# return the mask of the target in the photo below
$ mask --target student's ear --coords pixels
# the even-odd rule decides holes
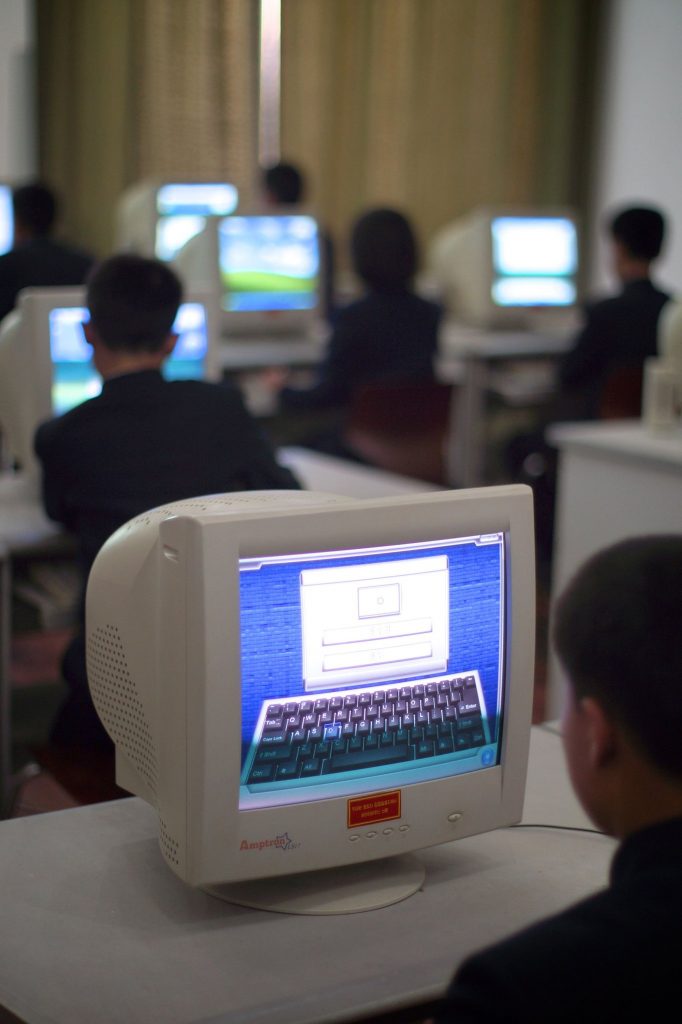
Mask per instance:
[[[164,340],[161,350],[164,357],[165,358],[169,357],[174,350],[179,337],[177,333],[169,333]]]
[[[82,329],[86,342],[93,348],[95,348],[99,339],[97,333],[91,322],[89,320],[82,323]]]
[[[592,769],[606,768],[613,760],[618,750],[618,731],[616,726],[601,704],[592,697],[583,697],[580,702],[587,742],[587,755]]]

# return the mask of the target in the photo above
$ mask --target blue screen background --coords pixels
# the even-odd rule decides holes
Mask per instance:
[[[304,555],[300,561],[293,563],[266,563],[257,571],[240,571],[242,707],[242,745],[243,757],[251,741],[263,700],[302,697],[305,693],[302,671],[301,622],[299,576],[306,564]],[[337,558],[306,563],[308,567],[344,566],[414,558],[420,554],[445,555],[449,564],[450,650],[447,673],[452,674],[478,669],[488,713],[492,739],[497,737],[496,712],[500,685],[500,631],[503,543],[481,544],[467,542],[422,550]],[[376,683],[377,690],[396,683]],[[408,681],[419,677],[411,674],[402,678]]]

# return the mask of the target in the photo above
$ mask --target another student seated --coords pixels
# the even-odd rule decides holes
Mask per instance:
[[[277,464],[273,453],[234,387],[198,381],[165,381],[160,368],[178,340],[171,331],[181,299],[181,286],[175,274],[162,262],[124,254],[105,261],[95,270],[88,283],[87,298],[90,320],[83,329],[92,348],[94,365],[104,380],[101,395],[38,427],[34,445],[43,469],[43,500],[48,515],[63,525],[77,537],[85,575],[102,544],[115,529],[137,514],[156,506],[191,496],[252,489],[298,488],[294,475]],[[90,702],[85,674],[83,639],[81,635],[67,652],[63,670],[72,692],[56,723],[51,737],[55,742],[89,744],[104,740],[104,734]]]
[[[14,308],[18,293],[24,288],[33,287],[66,286],[82,284],[93,264],[93,258],[83,251],[51,237],[57,214],[57,201],[53,192],[42,183],[31,183],[13,190],[14,237],[12,250],[0,257],[0,320]]]
[[[495,1022],[603,1022],[648,1021],[673,1014],[679,1001],[679,964],[682,945],[682,650],[682,535],[630,539],[594,556],[577,575],[557,604],[553,640],[571,681],[562,726],[566,761],[575,792],[598,828],[621,840],[606,890],[470,958],[457,970],[440,1021],[488,1024]]]
[[[651,281],[652,265],[660,254],[664,238],[665,226],[663,215],[654,208],[632,207],[623,209],[611,217],[608,223],[612,268],[621,286],[619,295],[587,305],[584,325],[573,347],[564,358],[559,368],[560,400],[554,418],[599,418],[601,401],[605,385],[614,370],[625,367],[641,370],[645,359],[656,354],[657,325],[660,313],[669,296]]]
[[[353,268],[365,286],[366,294],[338,314],[325,358],[320,368],[316,383],[308,389],[283,388],[280,398],[282,407],[291,410],[310,410],[345,407],[354,388],[359,384],[405,380],[432,380],[434,375],[433,362],[437,349],[441,307],[416,295],[412,289],[412,282],[418,267],[418,256],[416,240],[410,224],[400,212],[392,209],[373,209],[361,216],[354,224],[351,239],[351,255]]]
[[[303,172],[292,163],[283,161],[263,167],[261,173],[261,191],[264,204],[280,214],[289,212],[289,207],[292,214],[304,211],[307,189]],[[318,224],[321,261],[321,297],[322,313],[327,320],[331,320],[334,314],[335,300],[335,257],[333,240],[328,230],[322,225]]]

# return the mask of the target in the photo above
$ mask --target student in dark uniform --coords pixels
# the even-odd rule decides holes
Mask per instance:
[[[654,208],[632,207],[618,211],[609,221],[612,267],[622,288],[617,295],[589,304],[585,311],[585,322],[572,348],[565,356],[559,368],[559,411],[563,403],[572,410],[573,418],[598,418],[603,389],[611,373],[621,367],[642,368],[646,358],[656,354],[657,326],[661,311],[670,296],[654,284],[651,278],[652,265],[660,254],[664,237],[665,225],[663,215]]]
[[[23,288],[34,287],[65,286],[82,284],[93,264],[93,258],[86,252],[51,237],[57,211],[57,201],[51,190],[41,183],[33,183],[16,188],[13,193],[14,241],[12,250],[0,257],[0,320],[14,308],[18,294]]]
[[[339,313],[315,384],[307,389],[285,388],[281,394],[281,404],[288,409],[316,409],[345,405],[355,385],[371,382],[424,379],[434,380],[433,361],[436,353],[441,310],[439,306],[416,295],[412,289],[412,281],[419,265],[416,240],[410,224],[400,212],[390,209],[372,209],[355,221],[351,237],[351,255],[353,267],[366,289],[365,295]]]
[[[34,445],[43,470],[43,498],[47,514],[77,536],[85,575],[99,549],[111,533],[129,519],[150,508],[187,497],[238,490],[299,487],[293,475],[276,463],[272,450],[244,406],[239,392],[231,386],[197,381],[165,381],[160,368],[175,346],[176,336],[170,332],[181,300],[181,285],[167,265],[135,256],[114,256],[97,267],[88,284],[87,301],[91,319],[83,328],[93,351],[93,361],[104,382],[101,395],[38,427]],[[90,701],[85,674],[83,639],[81,635],[67,652],[63,670],[72,692],[53,729],[52,740],[61,743],[96,744],[105,737]]]
[[[682,535],[629,539],[596,555],[582,568],[560,599],[555,615],[554,642],[571,681],[562,725],[566,760],[575,792],[597,827],[622,841],[613,860],[608,889],[470,958],[457,970],[438,1021],[462,1024],[529,1024],[652,1020],[674,1015],[679,995],[679,965],[682,942],[682,648],[679,631],[682,620]]]

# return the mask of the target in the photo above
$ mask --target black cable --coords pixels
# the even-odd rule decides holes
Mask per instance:
[[[513,829],[532,828],[539,828],[559,830],[587,833],[608,836],[604,831],[594,828],[543,823],[519,823],[508,827]]]

